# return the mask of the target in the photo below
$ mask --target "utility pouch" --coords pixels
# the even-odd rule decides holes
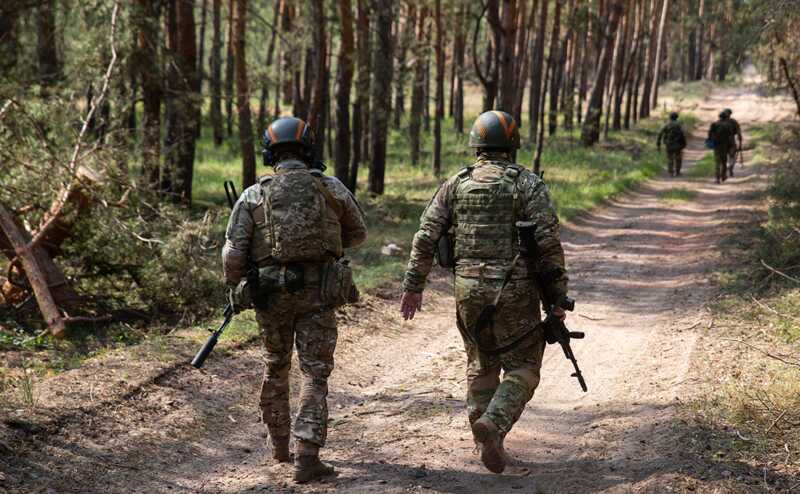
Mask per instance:
[[[434,254],[436,260],[440,267],[448,269],[452,269],[455,268],[455,237],[454,233],[451,229],[441,235],[441,236],[437,243]]]
[[[278,265],[270,265],[258,269],[258,283],[265,293],[293,293],[299,291],[305,286],[303,265],[298,264],[282,264]]]
[[[518,238],[520,257],[527,259],[534,259],[539,257],[537,242],[535,236],[537,226],[535,222],[527,221],[519,221],[515,223]]]
[[[349,260],[345,259],[338,260],[326,263],[322,268],[322,275],[320,281],[320,298],[323,305],[332,308],[339,307],[351,303],[356,303],[359,299],[359,292],[354,282],[352,269],[349,265]]]

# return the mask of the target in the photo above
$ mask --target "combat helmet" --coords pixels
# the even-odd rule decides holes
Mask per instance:
[[[295,146],[299,148],[304,158],[310,161],[313,157],[314,134],[311,128],[304,120],[294,117],[283,117],[275,120],[268,126],[264,133],[262,154],[265,166],[270,166],[274,164],[275,156],[275,150],[285,146]]]
[[[470,131],[469,138],[469,147],[474,148],[505,150],[511,151],[520,148],[520,142],[519,127],[515,119],[509,114],[503,111],[493,110],[482,113],[475,121]]]
[[[727,108],[723,110],[723,114],[724,112],[729,118],[732,114],[732,110],[729,108]]]
[[[671,112],[669,115],[669,119],[674,121],[678,119],[679,118],[679,114],[676,112]]]

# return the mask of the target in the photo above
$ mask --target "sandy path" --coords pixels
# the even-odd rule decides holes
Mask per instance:
[[[267,463],[264,432],[255,412],[260,369],[258,349],[254,346],[209,362],[207,374],[180,371],[166,374],[114,407],[101,408],[56,429],[49,440],[29,443],[24,458],[9,475],[26,480],[25,492],[466,492],[662,492],[687,485],[691,465],[674,438],[676,400],[689,393],[692,376],[687,374],[691,359],[704,357],[695,347],[698,332],[707,324],[703,304],[712,291],[707,274],[719,258],[715,243],[747,213],[747,193],[764,185],[748,166],[721,187],[706,178],[658,178],[563,228],[573,295],[579,305],[568,321],[572,329],[586,331],[588,338],[573,345],[590,388],[582,394],[559,348],[548,347],[539,390],[506,442],[508,450],[519,462],[507,475],[489,475],[475,456],[464,409],[464,354],[453,320],[454,304],[443,275],[435,282],[424,311],[414,322],[404,323],[394,314],[395,302],[375,300],[355,324],[344,324],[330,387],[331,431],[324,455],[341,473],[328,482],[306,486],[292,485],[290,468]],[[746,90],[725,90],[714,95],[697,110],[707,122],[719,108],[731,107],[739,121],[765,121],[779,118],[778,105]],[[685,156],[685,170],[705,153],[700,133],[692,138]],[[674,187],[695,195],[691,201],[667,203],[661,196]]]

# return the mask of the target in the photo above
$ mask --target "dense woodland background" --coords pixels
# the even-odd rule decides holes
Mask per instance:
[[[401,168],[436,183],[457,159],[469,159],[462,136],[479,111],[495,108],[512,112],[523,125],[523,149],[517,159],[539,172],[546,141],[565,134],[589,148],[616,131],[633,127],[658,107],[660,86],[667,81],[730,80],[745,63],[755,62],[773,85],[791,88],[800,109],[797,86],[800,75],[800,14],[791,0],[341,0],[337,2],[286,0],[137,0],[133,1],[5,0],[0,7],[0,215],[3,260],[2,302],[18,311],[37,307],[54,333],[63,334],[66,325],[138,318],[141,311],[192,318],[222,296],[217,264],[201,261],[217,257],[225,213],[216,177],[198,176],[198,163],[212,170],[214,158],[228,153],[235,161],[218,160],[243,188],[255,182],[263,126],[278,115],[296,115],[309,121],[317,134],[317,154],[342,181],[364,198],[368,215],[383,220],[414,218],[418,209],[372,200],[386,193],[386,172]],[[570,173],[577,176],[594,164],[589,155],[575,155]],[[412,184],[395,184],[397,196],[411,193]],[[209,201],[209,186],[218,199]]]

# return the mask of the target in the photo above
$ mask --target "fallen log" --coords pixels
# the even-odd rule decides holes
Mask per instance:
[[[29,246],[13,215],[4,205],[0,202],[0,226],[16,255],[20,260],[32,288],[41,312],[50,331],[56,337],[64,337],[66,333],[66,325],[48,285],[47,280],[38,263],[36,254]]]

